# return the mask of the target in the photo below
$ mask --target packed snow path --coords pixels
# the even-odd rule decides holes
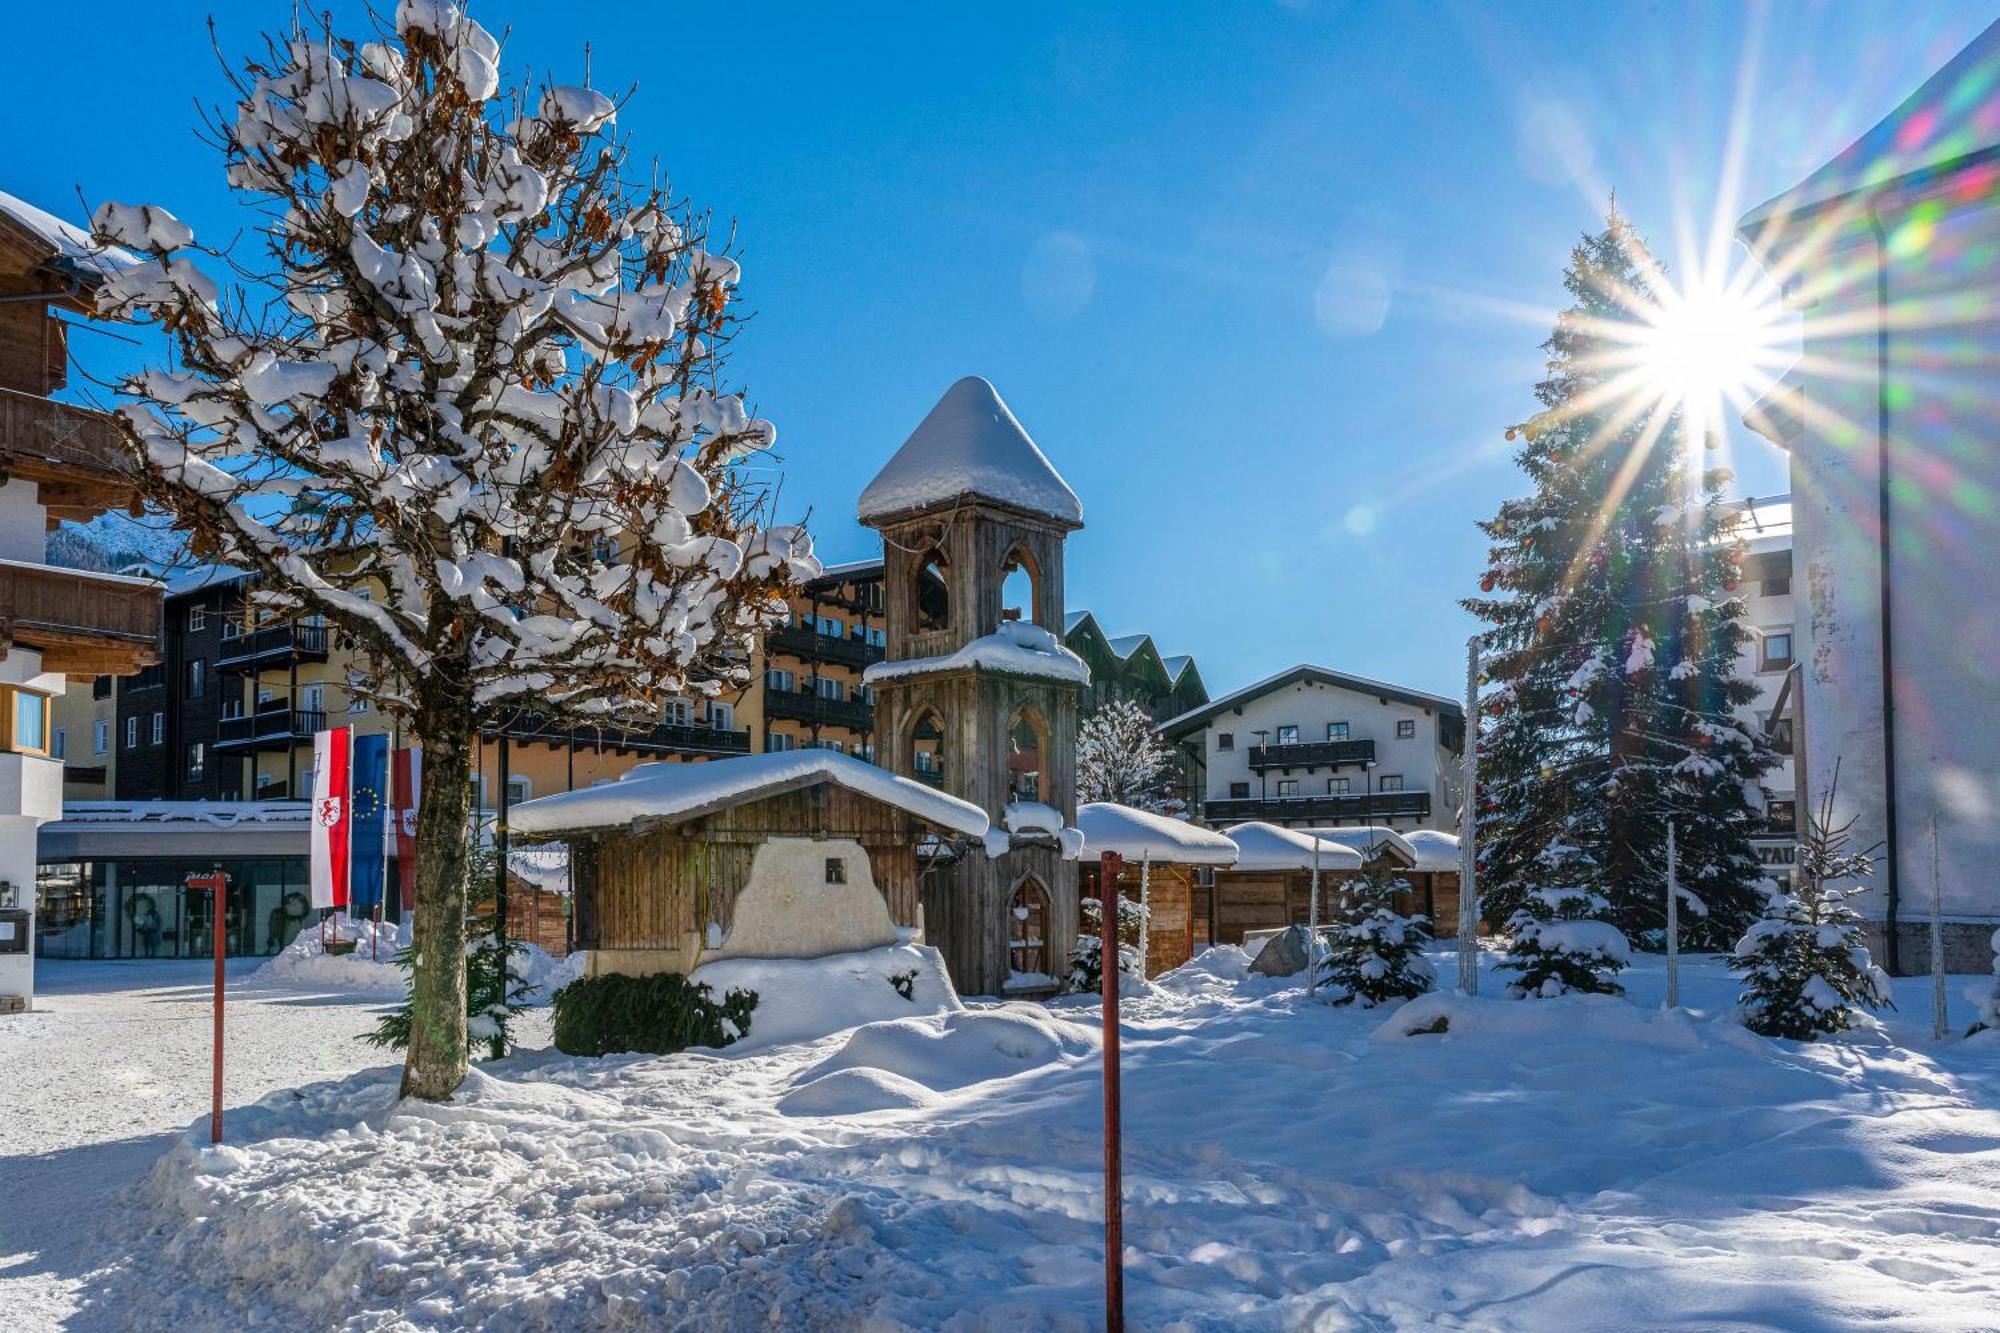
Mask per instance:
[[[1241,976],[1241,957],[1224,950],[1130,1005],[1125,1061],[1128,1305],[1134,1328],[1581,1327],[1991,1328],[2000,1293],[2000,1036],[1931,1045],[1916,1025],[1929,1013],[1923,979],[1900,980],[1890,1028],[1813,1046],[1766,1042],[1729,1023],[1658,1013],[1658,960],[1642,959],[1631,977],[1636,1000],[1421,1001],[1452,1020],[1447,1036],[1398,1036],[1394,1017],[1304,1004],[1296,987]],[[85,1253],[130,1256],[107,1270],[74,1273],[77,1327],[672,1328],[1091,1328],[1099,1300],[1098,1077],[1087,1005],[1045,1016],[1021,1006],[903,1023],[746,1056],[582,1061],[540,1051],[475,1074],[453,1106],[392,1109],[393,1069],[312,1081],[327,1010],[274,1000],[238,1011],[299,1055],[292,1080],[306,1086],[234,1117],[231,1147],[175,1149]],[[36,1112],[43,1126],[117,1123],[115,1087],[65,1082],[64,1106]],[[1734,981],[1705,959],[1684,967],[1684,996],[1706,1014],[1725,1009]],[[58,1248],[1,1231],[12,1251]],[[7,1027],[0,1055],[23,1053]],[[1971,1016],[1955,985],[1953,1020]]]

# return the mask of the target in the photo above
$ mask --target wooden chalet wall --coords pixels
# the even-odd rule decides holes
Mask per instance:
[[[1182,964],[1207,945],[1206,892],[1198,885],[1196,868],[1174,864],[1153,864],[1146,895],[1152,915],[1147,937],[1146,975],[1151,978]],[[1135,903],[1141,900],[1142,867],[1128,862],[1122,867],[1118,883],[1121,896]],[[1079,864],[1080,896],[1098,897],[1100,873],[1098,863],[1087,859]]]
[[[1241,945],[1246,931],[1277,928],[1292,924],[1305,925],[1310,921],[1311,872],[1247,871],[1219,870],[1215,877],[1215,942]],[[1332,920],[1335,904],[1343,882],[1354,877],[1354,871],[1322,872],[1320,878],[1320,921]]]
[[[681,950],[713,920],[726,931],[733,927],[735,899],[747,882],[758,846],[773,838],[850,839],[860,843],[869,856],[872,876],[898,926],[918,925],[918,870],[916,844],[925,828],[906,812],[827,781],[733,807],[688,823],[578,836],[572,843],[572,874],[576,896],[576,943],[579,948],[610,950]]]

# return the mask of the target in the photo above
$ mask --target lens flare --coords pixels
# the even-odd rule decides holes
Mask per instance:
[[[1653,398],[1653,409],[1679,414],[1684,435],[1693,443],[1706,443],[1724,430],[1726,421],[1740,416],[1771,388],[1792,357],[1788,321],[1776,298],[1745,280],[1753,275],[1743,269],[1734,280],[1712,281],[1699,274],[1683,286],[1662,279],[1632,325],[1617,332],[1629,352],[1630,391]]]

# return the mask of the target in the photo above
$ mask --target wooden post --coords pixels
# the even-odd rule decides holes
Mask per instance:
[[[1674,823],[1670,819],[1667,831],[1666,906],[1666,956],[1667,960],[1666,1003],[1667,1008],[1679,1008],[1678,963],[1678,904],[1676,831]]]
[[[1116,919],[1117,884],[1123,862],[1116,852],[1105,852],[1100,857],[1101,973],[1103,1023],[1105,1249],[1105,1326],[1108,1333],[1123,1333],[1122,1212],[1122,1154],[1120,1110],[1118,937]]]
[[[1476,831],[1478,716],[1479,637],[1468,638],[1465,704],[1465,734],[1463,742],[1463,795],[1460,814],[1461,866],[1460,901],[1458,936],[1459,992],[1470,997],[1478,994],[1476,847]]]
[[[213,982],[211,1143],[222,1142],[223,1121],[224,1017],[225,950],[224,945],[226,884],[229,877],[218,869],[205,875],[189,875],[184,883],[191,888],[207,887],[212,895],[214,975]]]
[[[1931,964],[1933,1007],[1933,1040],[1942,1040],[1948,1032],[1948,1004],[1942,927],[1937,818],[1933,811],[1929,823],[1931,863],[1930,960]]]

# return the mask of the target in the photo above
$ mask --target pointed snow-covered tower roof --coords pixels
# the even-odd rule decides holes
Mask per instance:
[[[912,512],[967,499],[985,499],[1048,518],[1070,528],[1082,526],[1081,501],[1019,423],[992,385],[982,377],[968,376],[954,383],[859,497],[858,517],[864,524],[878,524]]]

